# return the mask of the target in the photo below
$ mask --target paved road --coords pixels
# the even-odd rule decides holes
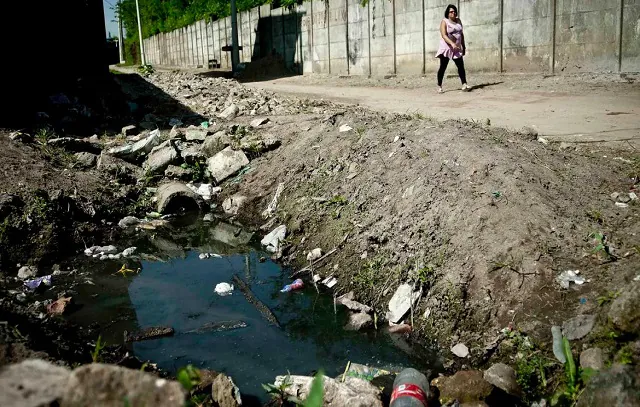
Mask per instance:
[[[436,118],[462,118],[480,120],[490,119],[492,125],[520,130],[523,126],[535,126],[540,134],[553,141],[582,142],[615,141],[634,140],[634,145],[640,140],[640,86],[635,86],[628,91],[616,93],[604,90],[585,91],[581,93],[558,92],[551,90],[522,90],[498,84],[476,88],[469,93],[453,90],[437,95],[433,88],[423,89],[341,86],[330,83],[326,85],[306,85],[298,78],[284,78],[269,81],[244,83],[246,85],[281,93],[346,103],[355,103],[375,109],[404,113],[417,112]]]

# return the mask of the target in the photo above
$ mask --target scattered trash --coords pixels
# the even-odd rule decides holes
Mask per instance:
[[[627,203],[617,202],[615,204],[616,207],[623,208],[628,208],[629,205]]]
[[[265,210],[262,214],[263,218],[266,219],[272,216],[275,212],[277,208],[279,198],[283,191],[284,187],[284,183],[280,183],[277,188],[274,197]]]
[[[321,280],[321,279],[320,275],[316,274],[314,274],[313,277],[313,282],[316,283]]]
[[[583,305],[587,303],[587,299],[585,298],[580,298],[579,301],[580,304]]]
[[[215,288],[214,290],[218,295],[223,296],[231,295],[233,290],[234,290],[234,286],[228,283],[224,282],[222,283],[218,283]]]
[[[336,278],[331,276],[329,276],[322,281],[322,284],[326,286],[328,288],[333,288],[337,283],[338,282]]]
[[[537,141],[545,145],[548,145],[549,141],[546,139],[542,137],[538,137]]]
[[[498,191],[495,191],[491,193],[494,198],[500,198],[502,196],[502,192]]]
[[[130,247],[126,249],[121,253],[122,257],[128,257],[134,254],[137,248],[135,247]]]
[[[430,390],[429,381],[424,374],[412,368],[406,368],[397,375],[393,383],[393,390],[390,402],[390,406],[412,406],[419,405],[426,406],[431,403],[427,401]]]
[[[214,220],[213,214],[209,213],[203,217],[203,221],[206,222],[210,222]]]
[[[576,283],[574,284],[581,285],[586,282],[590,282],[587,279],[586,281],[584,277],[577,275],[581,272],[578,270],[566,270],[561,273],[556,279],[562,288],[568,289],[571,282]]]
[[[393,323],[399,323],[400,321],[407,313],[411,309],[412,303],[415,304],[422,294],[422,290],[413,292],[413,288],[411,284],[404,283],[399,286],[389,302],[387,316],[388,320]]]
[[[633,280],[633,281],[638,282],[640,281],[640,274],[636,276]]]
[[[344,124],[345,125],[341,125],[339,129],[339,132],[347,132],[353,130],[353,128],[348,125]]]
[[[614,157],[613,160],[615,160],[623,162],[629,164],[633,163],[632,162],[631,160],[625,159],[621,157]]]
[[[49,275],[47,275],[32,280],[28,280],[24,282],[24,285],[31,290],[35,290],[42,284],[46,286],[51,286],[52,284],[51,277],[53,276]]]
[[[203,121],[200,125],[202,128],[207,129],[209,128],[209,122],[207,121]]]
[[[285,225],[280,225],[267,235],[261,240],[261,244],[266,247],[267,251],[269,251],[273,253],[277,253],[280,249],[280,243],[286,238],[287,229]]]
[[[72,297],[63,297],[49,304],[48,304],[46,308],[48,313],[52,315],[62,315],[66,309],[67,305],[72,301]]]
[[[469,354],[469,350],[466,345],[462,344],[463,343],[458,343],[458,344],[451,348],[451,352],[455,355],[461,358],[466,358]]]
[[[141,269],[139,268],[138,268],[135,270],[127,268],[125,264],[123,264],[121,268],[113,274],[121,274],[125,277],[127,273],[139,273]]]
[[[391,372],[380,368],[372,367],[356,363],[353,363],[349,361],[340,381],[344,381],[345,377],[353,377],[365,380],[370,381],[377,377],[382,376],[389,375]]]
[[[146,214],[147,217],[153,219],[158,219],[162,217],[163,215],[161,213],[157,212],[153,211],[155,212],[150,212]]]
[[[322,250],[319,248],[315,248],[317,249],[314,249],[307,254],[307,261],[311,262],[321,257],[322,255]]]
[[[557,360],[564,364],[566,362],[566,358],[563,350],[562,335],[561,326],[552,326],[551,330],[553,339],[553,353]]]
[[[98,257],[102,255],[109,254],[114,254],[118,252],[118,250],[115,246],[111,245],[107,246],[93,246],[89,248],[85,249],[84,253],[88,256]]]
[[[222,256],[218,254],[212,253],[202,253],[198,255],[200,259],[219,258],[222,258]]]
[[[304,283],[301,279],[297,279],[292,283],[284,286],[280,291],[281,292],[288,292],[300,289],[304,287]]]
[[[212,184],[201,184],[197,187],[190,183],[185,185],[191,190],[202,197],[203,199],[207,201],[211,200],[212,196],[216,195],[222,191],[222,187],[213,187]]]
[[[394,141],[393,139],[393,143],[395,143],[400,140],[400,136],[395,136]]]
[[[638,198],[637,194],[635,192],[631,192],[628,194],[631,201],[639,199]]]
[[[172,126],[182,126],[183,124],[183,122],[179,119],[175,118],[171,118],[169,121],[169,125]]]

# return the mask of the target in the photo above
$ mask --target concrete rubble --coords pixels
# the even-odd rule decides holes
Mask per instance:
[[[345,406],[354,407],[382,407],[383,405],[380,399],[381,393],[380,389],[376,387],[366,380],[349,376],[345,378],[344,382],[326,376],[323,378],[324,392],[324,401],[323,406],[328,407],[341,407]],[[309,394],[313,377],[303,376],[289,376],[291,384],[285,390],[287,394],[304,400]],[[283,376],[277,376],[274,384],[277,386],[283,383],[287,377]]]

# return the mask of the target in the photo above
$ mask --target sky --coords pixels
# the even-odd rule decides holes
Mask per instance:
[[[118,27],[112,6],[116,4],[117,0],[103,0],[103,5],[105,17],[105,23],[107,39],[111,36],[118,36]]]

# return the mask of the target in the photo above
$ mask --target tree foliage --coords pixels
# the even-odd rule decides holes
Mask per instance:
[[[199,20],[206,19],[216,20],[230,15],[230,0],[139,0],[140,14],[142,25],[142,37],[146,38],[162,32],[167,32],[187,26]],[[121,16],[128,39],[137,39],[138,32],[135,0],[122,0],[116,9],[117,14]],[[290,7],[301,2],[301,0],[237,0],[238,11],[244,11],[265,4],[271,4],[275,7],[283,6]]]

